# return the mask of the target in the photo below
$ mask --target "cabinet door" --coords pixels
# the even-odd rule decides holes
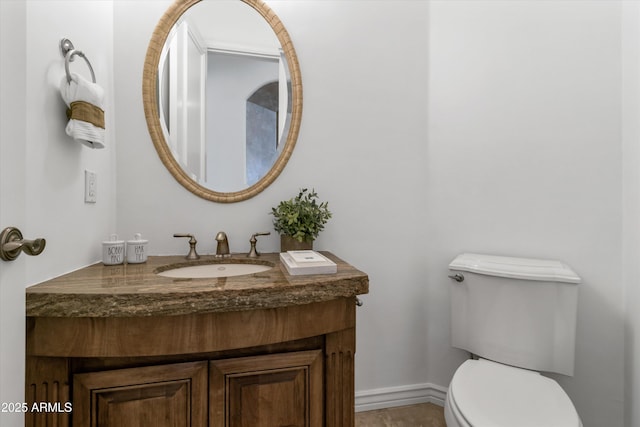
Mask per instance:
[[[73,427],[207,427],[207,396],[208,392],[207,361],[199,362],[163,365],[79,374],[73,376]]]
[[[308,351],[231,359],[210,362],[210,427],[323,427],[323,359],[321,350]]]

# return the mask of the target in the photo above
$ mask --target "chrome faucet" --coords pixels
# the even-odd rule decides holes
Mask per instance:
[[[229,249],[229,245],[226,233],[221,231],[216,234],[215,240],[217,241],[217,247],[215,257],[230,257],[231,255]]]

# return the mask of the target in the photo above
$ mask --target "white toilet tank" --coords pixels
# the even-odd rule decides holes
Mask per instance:
[[[558,261],[474,254],[467,253],[459,256],[450,263],[451,276],[465,277],[462,281],[451,280],[451,323],[452,345],[490,360],[527,369],[573,375],[578,287],[581,278],[566,265]]]

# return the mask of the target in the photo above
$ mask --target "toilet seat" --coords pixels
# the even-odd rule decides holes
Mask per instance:
[[[459,367],[452,380],[447,397],[447,410],[460,426],[479,427],[582,427],[580,419],[570,399],[556,381],[543,376],[536,372],[513,367],[482,359],[480,360],[468,360]]]

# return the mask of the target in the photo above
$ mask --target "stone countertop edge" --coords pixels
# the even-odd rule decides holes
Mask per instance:
[[[215,313],[274,308],[328,301],[338,298],[346,298],[368,293],[369,283],[367,275],[329,252],[320,252],[337,264],[337,273],[331,274],[290,276],[279,260],[279,253],[263,253],[256,259],[248,259],[245,254],[233,254],[231,258],[218,258],[208,255],[195,262],[185,260],[184,256],[150,256],[146,263],[109,266],[98,263],[26,288],[26,317],[126,317],[171,316],[201,313]],[[274,266],[267,271],[246,275],[220,278],[182,279],[162,277],[157,272],[184,265],[222,263],[230,262],[260,263]]]

